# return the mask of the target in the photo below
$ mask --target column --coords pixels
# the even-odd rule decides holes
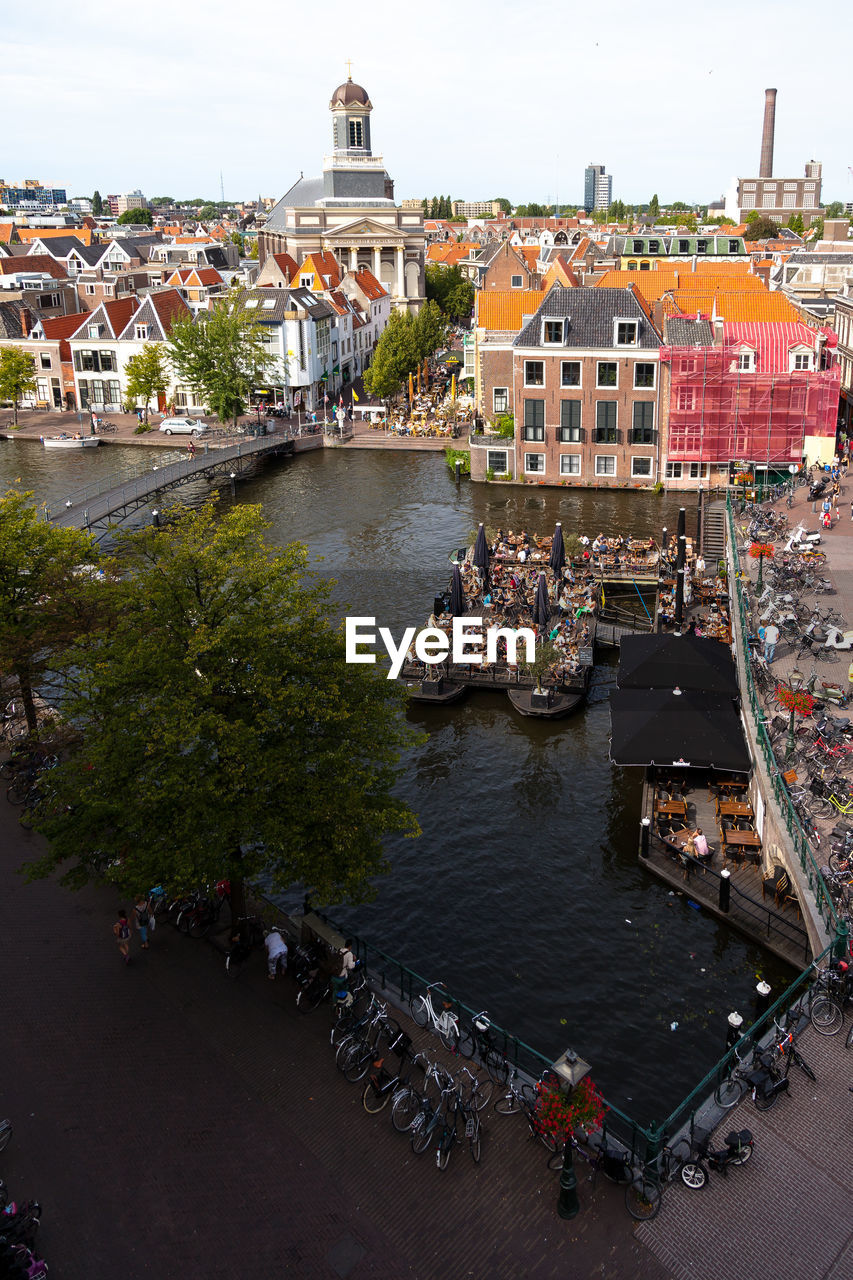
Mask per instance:
[[[350,272],[355,273],[358,269],[358,249],[354,246],[350,246],[349,253],[350,251]]]
[[[396,262],[397,276],[396,291],[399,298],[405,297],[404,253],[403,247],[398,246],[396,250]]]
[[[374,247],[373,252],[373,273],[376,279],[381,283],[381,247]]]

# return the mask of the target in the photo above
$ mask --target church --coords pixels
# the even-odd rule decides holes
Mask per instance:
[[[384,168],[383,158],[371,150],[371,102],[365,89],[349,78],[333,92],[329,106],[332,119],[332,153],[324,157],[322,177],[299,179],[274,206],[258,237],[260,267],[269,255],[286,253],[300,265],[310,253],[332,252],[343,274],[367,268],[388,291],[395,309],[416,312],[424,301],[425,238],[421,211],[400,208],[394,202],[394,184]]]

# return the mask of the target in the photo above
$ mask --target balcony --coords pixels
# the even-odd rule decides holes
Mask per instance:
[[[360,167],[384,169],[384,161],[382,155],[344,152],[339,152],[332,155],[326,155],[323,159],[323,171],[338,168]]]

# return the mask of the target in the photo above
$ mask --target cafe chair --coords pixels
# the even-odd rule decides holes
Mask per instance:
[[[791,885],[787,872],[783,872],[776,881],[774,889],[774,899],[776,907],[782,907],[791,891]]]

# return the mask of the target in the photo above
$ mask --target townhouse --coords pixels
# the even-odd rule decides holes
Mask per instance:
[[[660,443],[658,425],[660,410],[659,356],[661,336],[643,299],[632,289],[566,288],[554,286],[513,342],[512,370],[515,423],[514,439],[504,442],[495,437],[471,435],[471,473],[474,480],[509,474],[528,482],[599,487],[650,487],[656,483],[660,469]]]

